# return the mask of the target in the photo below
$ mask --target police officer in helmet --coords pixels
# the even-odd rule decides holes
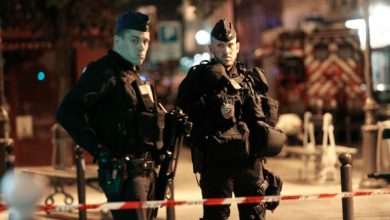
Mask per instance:
[[[177,100],[177,105],[187,113],[193,125],[189,144],[191,148],[194,172],[200,174],[200,184],[203,198],[231,198],[233,193],[236,197],[253,196],[265,196],[268,182],[264,180],[263,157],[256,154],[251,144],[258,134],[250,135],[254,122],[261,121],[265,118],[260,105],[254,104],[256,94],[265,93],[267,87],[264,74],[258,69],[247,69],[244,64],[236,60],[241,45],[237,40],[237,35],[232,23],[222,18],[215,25],[211,33],[211,42],[209,50],[212,57],[211,61],[203,61],[198,65],[191,68],[179,88]],[[238,205],[240,219],[265,219],[267,205],[263,203]],[[224,220],[230,217],[230,205],[210,206],[204,205],[203,210],[203,220]]]
[[[148,16],[139,12],[125,12],[117,17],[113,48],[104,56],[87,66],[79,79],[64,98],[57,112],[57,120],[67,131],[77,144],[91,154],[98,163],[98,171],[99,183],[107,198],[108,202],[125,201],[142,201],[154,199],[154,184],[156,176],[155,170],[156,164],[156,153],[162,146],[161,133],[164,121],[164,112],[158,107],[153,87],[148,82],[141,80],[139,73],[146,56],[150,39]],[[113,218],[118,220],[129,219],[151,219],[151,209],[128,209],[112,211]]]

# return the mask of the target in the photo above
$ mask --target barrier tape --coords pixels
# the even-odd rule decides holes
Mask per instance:
[[[114,202],[107,203],[93,204],[65,205],[38,205],[37,208],[39,211],[52,212],[70,211],[79,209],[82,210],[92,209],[99,210],[114,210],[125,209],[148,208],[159,208],[164,206],[168,207],[186,205],[224,205],[233,203],[242,204],[266,202],[272,202],[286,200],[311,200],[335,198],[345,198],[367,196],[390,195],[390,190],[387,191],[379,190],[373,191],[366,191],[348,192],[334,193],[312,194],[292,195],[270,196],[254,196],[248,197],[226,198],[216,198],[193,200],[167,200],[145,201]],[[8,206],[1,204],[0,207],[0,212],[6,211]]]

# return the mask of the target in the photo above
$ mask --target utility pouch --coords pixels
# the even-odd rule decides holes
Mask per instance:
[[[265,114],[263,110],[262,104],[262,100],[259,96],[251,95],[246,100],[243,106],[244,110],[243,111],[247,113],[246,115],[248,116],[247,121],[251,122],[252,121],[261,120],[265,120]]]
[[[207,148],[205,150],[207,151],[206,155],[207,157],[205,163],[210,163],[227,160],[234,160],[245,159],[249,157],[249,144],[248,140],[249,136],[249,130],[247,126],[244,122],[240,122],[229,129],[223,132],[218,131],[216,134],[210,135],[206,141]]]
[[[204,160],[204,150],[200,149],[200,146],[191,146],[191,156],[193,167],[193,172],[196,173],[202,173]]]
[[[108,194],[112,194],[112,195],[120,193],[122,188],[122,181],[123,181],[122,177],[118,176],[114,177],[116,175],[118,175],[114,173],[118,171],[114,170],[113,171],[109,173],[112,175],[107,175],[106,184],[106,189]]]
[[[133,84],[135,83],[135,85],[133,85],[137,90],[140,97],[141,102],[142,100],[143,105],[147,111],[151,112],[154,108],[155,104],[155,100],[152,86],[150,84],[146,83],[141,83],[134,81]]]
[[[140,113],[139,122],[139,135],[140,139],[144,141],[145,143],[156,146],[157,149],[161,149],[163,145],[163,132],[165,121],[165,113],[159,108],[161,107],[157,107],[157,111],[155,112],[142,112]]]
[[[196,173],[202,173],[204,162],[204,155],[205,147],[204,138],[203,133],[204,135],[203,129],[199,126],[193,126],[190,137],[189,138],[188,143],[191,148],[191,156],[193,167],[193,172]]]
[[[265,195],[268,196],[279,196],[282,190],[283,185],[283,181],[281,180],[280,176],[276,175],[273,173],[264,168],[263,169],[264,177],[267,182],[268,182],[268,186],[265,192]],[[273,210],[277,208],[279,204],[279,201],[274,201],[276,202],[267,202],[266,205],[266,209],[271,210]]]
[[[278,109],[279,105],[278,101],[269,97],[263,96],[261,96],[260,95],[262,108],[265,115],[265,119],[266,123],[272,126],[275,126],[277,121],[278,115]]]
[[[276,127],[271,126],[261,121],[257,121],[252,126],[250,135],[249,139],[251,148],[251,154],[257,156],[275,156],[280,153],[285,142],[286,142],[287,138],[286,134],[280,129]]]
[[[263,70],[257,67],[256,67],[249,71],[248,72],[248,73],[252,78],[254,82],[254,89],[264,94],[267,93],[269,88],[268,83]]]
[[[132,86],[135,87],[138,94],[143,104],[144,110],[140,113],[139,120],[139,138],[148,145],[154,145],[157,149],[161,149],[163,145],[163,131],[165,120],[165,114],[163,110],[160,106],[156,104],[154,88],[150,84],[146,83],[142,83],[134,81]]]
[[[146,142],[153,142],[154,135],[152,134],[154,133],[153,131],[155,128],[154,123],[156,119],[155,120],[155,115],[154,113],[146,112],[141,112],[139,118],[139,135],[141,139],[142,139]]]
[[[121,193],[124,180],[125,176],[125,172],[124,161],[122,160],[113,160],[111,168],[100,168],[98,172],[99,174],[99,181],[100,185],[107,196],[108,197],[113,197],[118,195]]]
[[[154,111],[153,110],[155,107],[153,94],[150,85],[146,83],[145,84],[141,84],[135,81],[133,83],[140,97],[140,99],[143,104],[144,110],[142,110],[139,114],[139,135],[140,139],[149,144],[152,144],[154,141],[154,135],[156,116]]]

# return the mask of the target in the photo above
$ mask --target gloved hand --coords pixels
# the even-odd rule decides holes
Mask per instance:
[[[282,190],[283,183],[280,177],[271,172],[264,168],[263,170],[264,174],[264,177],[268,183],[269,184],[265,192],[265,195],[268,196],[279,196]],[[277,208],[280,202],[278,201],[274,202],[267,202],[266,205],[266,209],[271,210],[273,210]]]
[[[237,127],[240,132],[243,136],[243,141],[244,139],[247,143],[249,141],[247,141],[249,138],[249,134],[250,132],[248,127],[245,122],[240,121],[237,125]]]

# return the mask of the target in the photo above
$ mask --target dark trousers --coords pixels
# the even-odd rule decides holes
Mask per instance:
[[[264,196],[265,192],[263,184],[264,180],[262,170],[262,163],[260,159],[256,159],[253,163],[243,164],[220,164],[217,166],[204,167],[204,171],[201,175],[200,186],[201,184],[202,194],[203,198],[231,198],[234,191],[235,197],[256,196]],[[265,220],[265,205],[253,203],[254,204],[239,204],[238,207],[240,219],[243,220],[253,219],[258,220]],[[204,206],[204,213],[203,220],[224,220],[229,218],[230,214],[230,205],[222,205],[220,206]]]
[[[156,175],[155,171],[145,171],[141,173],[133,174],[129,174],[126,180],[124,180],[123,185],[119,193],[109,193],[106,188],[106,176],[110,173],[99,170],[99,183],[105,194],[108,202],[138,201],[154,200],[154,191]],[[139,208],[139,209],[111,210],[111,212],[114,220],[147,220],[151,219],[152,213],[152,209]]]

